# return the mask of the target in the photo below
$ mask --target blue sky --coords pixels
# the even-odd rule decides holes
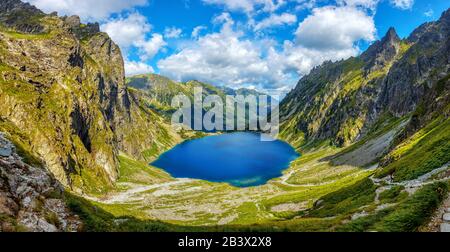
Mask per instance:
[[[300,77],[325,60],[338,60],[358,55],[372,43],[383,36],[389,27],[394,26],[401,37],[406,37],[420,24],[438,19],[442,12],[450,7],[450,1],[446,0],[96,0],[94,5],[92,0],[26,0],[47,12],[58,11],[60,15],[79,15],[84,22],[99,22],[103,31],[107,32],[122,49],[124,56],[127,75],[146,73],[160,73],[178,81],[185,81],[195,79],[220,86],[255,88],[272,94],[283,95],[295,86]]]

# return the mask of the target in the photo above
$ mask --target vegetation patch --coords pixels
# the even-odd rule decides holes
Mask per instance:
[[[338,227],[336,231],[343,231],[347,232],[354,231],[358,232],[365,231],[398,232],[412,232],[417,231],[422,225],[426,223],[446,196],[448,192],[448,183],[438,182],[433,184],[427,185],[420,189],[414,194],[406,199],[400,201],[400,203],[396,206],[390,207],[361,218],[352,221]],[[398,192],[398,189],[393,190]]]
[[[317,217],[331,217],[339,215],[343,215],[348,214],[354,212],[359,208],[369,204],[373,203],[375,198],[375,193],[377,186],[368,178],[367,178],[348,187],[344,188],[340,190],[327,195],[321,198],[313,209],[309,212],[308,216]]]
[[[389,154],[388,159],[394,160],[380,171],[377,173],[377,177],[383,177],[393,173],[395,181],[402,181],[415,179],[444,165],[450,162],[450,119],[446,119],[438,118],[438,119],[403,143],[396,148],[393,152]]]
[[[397,202],[398,202],[408,197],[408,193],[405,191],[403,186],[395,186],[390,189],[383,192],[379,195],[379,199],[381,203],[386,204]]]
[[[165,172],[159,169],[150,166],[145,163],[138,161],[132,159],[123,154],[119,156],[119,166],[120,178],[118,182],[130,182],[142,184],[150,184],[158,182],[166,182],[171,180],[171,176]]]
[[[425,223],[446,196],[448,191],[448,183],[439,182],[434,184],[425,186],[397,207],[394,212],[389,214],[373,227],[379,231],[396,232],[408,232],[417,231],[418,228]]]

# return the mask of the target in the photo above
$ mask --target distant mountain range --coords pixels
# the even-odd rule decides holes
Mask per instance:
[[[163,106],[170,106],[173,97],[177,95],[182,94],[192,98],[195,87],[200,87],[203,89],[204,95],[218,95],[224,99],[226,95],[236,96],[237,95],[245,95],[243,96],[252,95],[258,96],[264,94],[256,90],[243,88],[238,89],[234,89],[226,87],[217,87],[213,85],[194,80],[183,83],[177,82],[163,76],[155,74],[144,74],[125,78],[129,87],[141,90],[147,93],[155,103],[158,103]]]

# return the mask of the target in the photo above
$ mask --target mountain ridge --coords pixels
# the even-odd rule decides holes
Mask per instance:
[[[395,117],[401,117],[413,112],[424,94],[423,77],[427,76],[428,85],[433,85],[440,79],[439,75],[448,72],[449,65],[444,55],[448,55],[448,15],[444,13],[440,20],[425,25],[416,29],[408,39],[401,41],[392,27],[381,40],[374,43],[358,57],[336,62],[326,62],[322,65],[313,69],[310,74],[302,78],[296,88],[288,94],[281,104],[281,113],[283,124],[282,136],[288,140],[295,135],[304,133],[306,141],[310,141],[331,139],[333,143],[339,146],[348,145],[361,138],[382,115],[387,113]],[[428,54],[418,56],[418,51],[428,47]],[[439,73],[429,76],[431,69]]]

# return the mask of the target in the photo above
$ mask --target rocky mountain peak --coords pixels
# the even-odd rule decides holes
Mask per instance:
[[[0,2],[0,14],[3,14],[20,10],[30,12],[36,14],[43,14],[43,12],[35,7],[35,6],[28,4],[30,3],[25,3],[19,0],[3,0],[1,1]]]
[[[304,133],[307,140],[331,139],[336,145],[345,145],[362,137],[378,120],[382,120],[386,114],[396,117],[403,117],[421,107],[421,100],[427,96],[431,97],[423,104],[435,104],[430,111],[438,107],[440,103],[447,104],[442,99],[428,94],[433,86],[439,86],[441,91],[447,82],[442,81],[448,74],[449,65],[448,61],[450,28],[448,20],[450,20],[450,11],[446,11],[439,21],[426,23],[417,28],[407,40],[401,40],[394,29],[390,28],[382,39],[374,43],[363,53],[359,57],[329,64],[325,63],[321,66],[314,69],[307,75],[302,78],[295,89],[282,101],[280,108],[283,124],[283,133],[289,141],[297,141],[294,136],[299,132]]]
[[[442,13],[441,18],[440,16],[440,21],[442,21],[446,20],[448,23],[450,20],[450,8],[448,9]]]
[[[8,27],[13,28],[21,32],[26,33],[39,33],[43,32],[44,28],[39,22],[31,17],[40,16],[44,16],[45,14],[34,6],[28,3],[24,3],[19,0],[0,0],[0,23]]]
[[[450,29],[450,8],[443,13],[438,21],[428,22],[423,24],[413,31],[411,35],[408,37],[407,41],[410,43],[417,43],[421,39],[423,41],[427,41],[431,43],[434,41],[444,39],[445,35],[449,33]]]
[[[385,42],[395,43],[400,41],[401,40],[396,31],[394,27],[390,27],[384,38],[381,40]]]
[[[400,47],[401,40],[397,33],[395,29],[391,27],[387,32],[385,36],[380,40],[376,42],[368,48],[368,50],[361,55],[361,59],[367,63],[366,69],[368,72],[372,72],[381,69],[387,65],[391,61],[392,61],[399,51]]]
[[[79,27],[81,25],[81,21],[80,17],[76,15],[71,15],[73,16],[66,17],[65,20],[66,24],[71,27]]]

